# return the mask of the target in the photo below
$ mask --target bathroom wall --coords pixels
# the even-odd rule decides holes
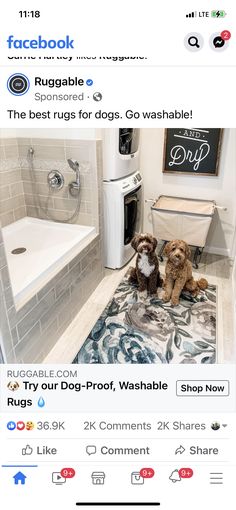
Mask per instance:
[[[33,136],[36,138],[49,138],[53,139],[53,138],[81,140],[95,140],[101,138],[101,130],[96,128],[59,128],[55,129],[49,128],[48,129],[34,128],[33,130],[30,128],[17,129],[7,128],[0,128],[0,137],[3,138],[18,138],[16,137],[30,138]]]
[[[19,163],[19,155],[18,144],[16,138],[0,139],[0,217],[2,225],[4,226],[26,216],[26,208],[23,185]]]
[[[77,160],[80,166],[81,185],[79,214],[72,222],[82,225],[96,226],[98,232],[98,212],[97,193],[93,193],[97,188],[96,147],[96,141],[89,140],[57,139],[34,138],[30,139],[26,138],[18,138],[19,156],[26,208],[26,212],[28,216],[39,217],[43,219],[52,219],[62,221],[70,219],[76,209],[78,201],[78,197],[72,197],[69,192],[68,184],[75,180],[75,173],[69,166],[67,160],[69,158]],[[48,173],[52,170],[59,170],[63,175],[65,179],[65,186],[60,190],[50,190],[47,181]],[[33,162],[33,171],[29,166],[28,151],[31,146],[34,150]]]
[[[35,205],[30,205],[31,195],[30,180],[26,163],[27,151],[30,145],[34,145],[37,176],[44,178],[51,166],[60,168],[67,169],[66,157],[74,158],[83,163],[82,184],[84,191],[82,202],[86,208],[88,204],[92,207],[80,212],[79,222],[84,224],[95,225],[98,233],[93,241],[84,249],[32,298],[21,308],[17,311],[15,307],[3,243],[0,230],[0,304],[1,314],[0,331],[7,362],[41,363],[46,356],[102,279],[104,274],[102,246],[102,200],[101,193],[102,171],[102,157],[101,142],[97,141],[66,141],[55,139],[53,143],[49,140],[36,139],[30,140],[23,137],[18,143],[18,154],[21,167],[22,182],[24,190],[26,213],[36,215]],[[62,200],[64,208],[52,208],[54,212],[64,214],[70,211],[66,208],[68,197],[54,197]],[[44,182],[39,181],[41,197],[44,197]],[[69,180],[74,176],[74,172],[70,171],[68,176]]]
[[[162,194],[211,200],[215,200],[218,206],[227,206],[227,212],[221,211],[216,212],[208,234],[205,250],[218,254],[232,256],[233,239],[235,226],[236,208],[235,194],[236,186],[236,129],[225,129],[223,135],[223,139],[219,170],[219,175],[215,177],[183,175],[167,175],[162,173],[164,134],[164,129],[141,129],[141,162],[140,166],[144,181],[144,199],[155,198]],[[144,205],[145,210],[144,219],[144,231],[152,231],[152,226],[150,210],[150,202]]]
[[[79,215],[72,221],[82,225],[95,226],[98,232],[98,212],[97,193],[93,193],[97,188],[96,157],[96,140],[81,140],[54,138],[37,138],[32,138],[5,138],[1,139],[0,154],[0,217],[3,227],[25,216],[39,217],[43,219],[68,220],[72,216],[78,202],[77,198],[69,194],[68,184],[75,180],[75,172],[68,166],[67,158],[77,159],[80,165],[81,185]],[[65,186],[60,190],[50,191],[47,182],[47,175],[52,170],[58,170],[62,172],[65,178]],[[28,153],[30,147],[34,148],[33,170],[30,169]]]

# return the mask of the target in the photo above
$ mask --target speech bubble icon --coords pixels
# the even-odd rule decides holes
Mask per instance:
[[[86,448],[86,452],[88,455],[92,455],[96,453],[97,449],[96,451],[96,446],[94,445],[87,445]]]

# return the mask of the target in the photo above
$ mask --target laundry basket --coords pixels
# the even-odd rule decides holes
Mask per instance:
[[[161,195],[151,207],[152,212],[153,232],[156,238],[164,242],[158,256],[161,260],[165,244],[169,241],[176,239],[182,239],[191,246],[195,247],[193,262],[195,267],[197,268],[205,245],[207,236],[213,217],[216,205],[215,201],[202,200],[179,197]]]

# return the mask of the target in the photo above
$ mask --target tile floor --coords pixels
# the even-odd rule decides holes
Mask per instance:
[[[104,278],[90,297],[81,310],[69,326],[52,350],[45,359],[43,363],[71,363],[97,320],[110,299],[119,283],[128,269],[129,265],[134,265],[135,256],[129,264],[120,270],[106,270]],[[231,363],[235,361],[234,328],[234,323],[232,283],[231,277],[232,269],[232,261],[228,258],[212,254],[204,253],[198,270],[193,272],[198,279],[202,276],[206,276],[209,282],[218,286],[218,363]],[[164,263],[160,263],[160,267],[162,274],[164,270]]]

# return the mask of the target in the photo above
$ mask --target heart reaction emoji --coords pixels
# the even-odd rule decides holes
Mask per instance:
[[[21,421],[20,421],[18,422],[17,423],[17,430],[24,430],[25,426],[25,423]]]

